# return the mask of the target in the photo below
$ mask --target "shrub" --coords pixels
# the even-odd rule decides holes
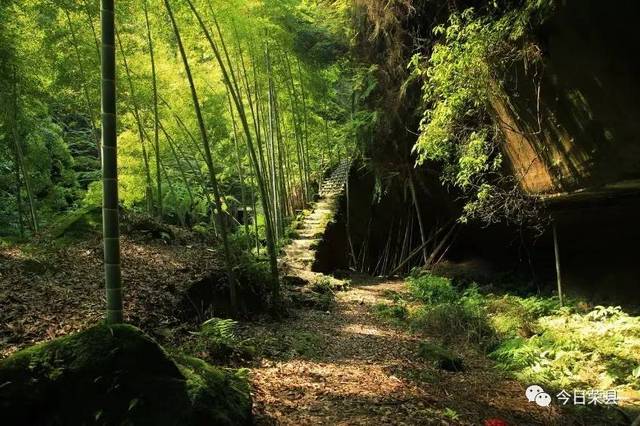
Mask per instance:
[[[450,279],[429,274],[424,274],[418,276],[414,275],[409,278],[409,287],[414,297],[419,300],[427,304],[448,303],[454,302],[459,299],[460,295],[458,291],[452,286]]]
[[[590,310],[587,304],[571,301],[564,307],[560,307],[557,297],[546,297],[482,294],[475,284],[460,292],[449,280],[428,274],[410,277],[409,285],[413,295],[424,305],[408,310],[407,318],[410,325],[435,335],[447,342],[458,340],[477,345],[481,349],[491,351],[490,357],[497,361],[497,367],[513,374],[522,381],[536,383],[558,389],[584,388],[630,390],[636,393],[640,387],[640,318],[628,315],[619,307],[596,306]],[[404,305],[397,303],[393,305],[376,306],[377,314],[391,318],[402,318]]]
[[[491,320],[492,324],[502,339],[510,339],[519,336],[527,338],[532,336],[538,332],[537,322],[538,318],[557,312],[560,308],[558,300],[554,298],[545,298],[533,296],[525,298],[518,297],[510,295],[506,295],[499,298],[492,298],[488,299],[487,304],[488,309],[491,314]]]
[[[398,303],[390,304],[380,303],[375,305],[375,309],[376,315],[383,319],[390,320],[403,320],[407,319],[408,315],[408,310],[405,304]]]
[[[453,286],[450,279],[429,274],[409,277],[409,286],[414,297],[426,305],[414,311],[409,315],[413,326],[440,334],[450,340],[462,339],[469,343],[475,344],[484,349],[489,349],[495,346],[497,337],[491,324],[487,313],[485,296],[479,293],[477,286],[473,285],[463,292],[461,292]]]
[[[410,317],[413,327],[429,331],[441,336],[447,341],[463,340],[468,343],[474,344],[485,350],[494,348],[497,343],[497,337],[491,325],[485,309],[461,302],[459,303],[445,303],[421,308],[412,312]]]

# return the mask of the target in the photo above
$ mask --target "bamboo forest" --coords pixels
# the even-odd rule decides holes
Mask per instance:
[[[640,69],[637,1],[569,0],[0,0],[0,426],[140,425],[465,425],[498,426],[559,425],[640,425],[640,224]]]

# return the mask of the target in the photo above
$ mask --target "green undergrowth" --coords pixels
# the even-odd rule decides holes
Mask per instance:
[[[640,389],[640,318],[626,313],[619,307],[591,306],[583,302],[571,300],[562,308],[555,297],[501,295],[480,292],[475,284],[462,288],[454,286],[449,279],[427,274],[411,276],[408,280],[410,293],[406,295],[389,295],[393,302],[375,307],[377,315],[385,319],[437,337],[445,345],[470,345],[495,360],[497,368],[513,375],[525,383],[534,383],[554,389],[582,389],[617,390],[620,395],[637,396]]]
[[[138,329],[125,325],[104,326],[96,327],[23,350],[0,362],[0,416],[5,424],[20,425],[69,425],[73,424],[122,425],[189,425],[212,424],[226,425],[249,424],[251,419],[251,399],[245,372],[212,366],[198,359],[181,355],[171,356]]]
[[[178,354],[192,354],[207,361],[224,365],[246,365],[246,363],[263,357],[283,359],[302,358],[310,359],[319,355],[326,343],[322,335],[307,330],[285,329],[275,334],[267,334],[258,338],[252,337],[247,338],[242,336],[240,325],[237,321],[230,319],[212,318],[202,324],[199,331],[191,334],[193,335],[178,347]]]
[[[241,339],[237,334],[238,322],[232,319],[223,319],[214,317],[204,322],[201,326],[199,331],[192,334],[192,338],[188,340],[181,346],[180,350],[185,353],[194,354],[206,360],[218,363],[230,363],[234,361],[250,360],[256,356],[256,349],[253,341],[249,339]]]

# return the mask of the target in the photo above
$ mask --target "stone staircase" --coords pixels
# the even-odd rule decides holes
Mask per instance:
[[[343,159],[329,177],[324,181],[319,193],[320,197],[331,197],[340,194],[343,190],[347,180],[351,166],[351,159]]]
[[[284,250],[285,254],[281,260],[284,272],[289,275],[294,275],[309,281],[321,275],[310,270],[315,260],[316,248],[324,234],[327,224],[332,220],[337,208],[337,202],[345,187],[351,165],[351,160],[344,159],[323,183],[320,190],[320,198],[315,204],[311,213],[305,217],[298,229],[298,236]]]

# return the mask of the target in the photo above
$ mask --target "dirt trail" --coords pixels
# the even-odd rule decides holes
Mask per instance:
[[[476,354],[462,352],[467,368],[465,372],[453,373],[437,370],[416,355],[419,342],[428,336],[414,335],[379,320],[373,313],[373,305],[386,301],[389,291],[406,292],[403,282],[356,283],[349,291],[337,293],[336,307],[330,312],[311,310],[298,310],[294,319],[255,330],[256,336],[268,339],[286,339],[314,336],[312,349],[301,355],[293,353],[264,359],[251,373],[259,424],[306,425],[358,425],[483,424],[486,419],[500,418],[513,425],[546,424],[565,424],[554,408],[541,408],[528,403],[524,396],[524,386],[491,370],[487,360]]]
[[[262,361],[251,370],[257,424],[302,425],[375,425],[484,424],[485,420],[495,418],[506,420],[508,425],[565,424],[555,409],[535,406],[526,400],[523,385],[500,376],[485,357],[470,350],[461,352],[466,368],[466,372],[452,373],[439,370],[417,356],[419,342],[434,336],[417,335],[380,320],[374,313],[376,304],[392,302],[392,293],[403,293],[408,290],[402,281],[377,281],[363,277],[354,277],[348,291],[340,291],[335,294],[335,304],[327,311],[312,309],[295,310],[291,318],[282,322],[246,326],[243,335],[262,346]],[[349,165],[347,161],[325,182],[326,192],[303,222],[296,239],[286,248],[281,264],[283,273],[299,277],[308,286],[293,290],[303,292],[325,276],[310,270],[315,254],[315,246],[335,212],[337,200],[343,189]]]

